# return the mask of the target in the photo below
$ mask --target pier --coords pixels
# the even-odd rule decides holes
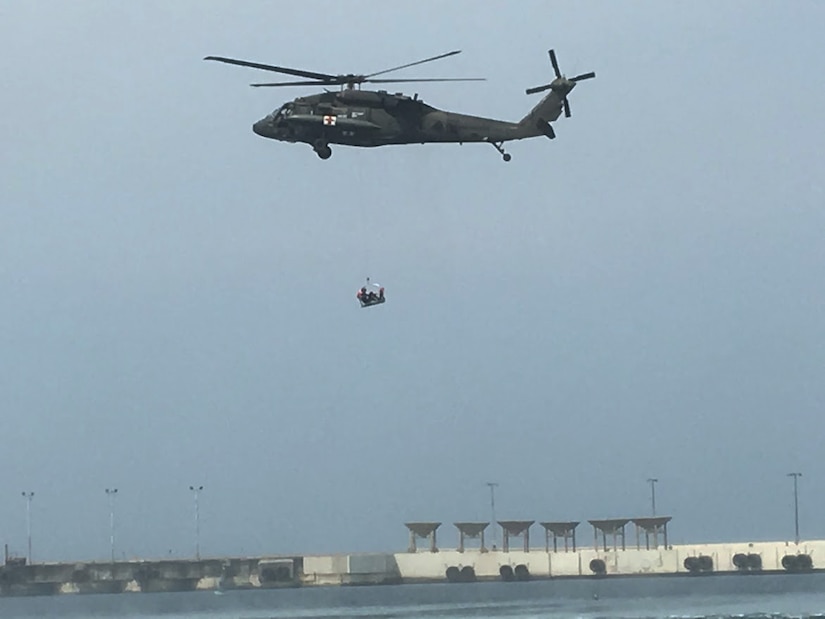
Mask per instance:
[[[491,581],[519,581],[564,578],[608,578],[650,576],[677,576],[690,577],[720,575],[795,574],[825,571],[825,540],[688,544],[670,545],[666,531],[670,517],[596,520],[585,522],[539,522],[544,534],[541,547],[531,545],[530,530],[537,527],[534,521],[500,521],[502,548],[487,547],[485,538],[486,522],[458,522],[453,525],[456,547],[439,548],[436,535],[443,523],[435,522],[406,522],[410,540],[406,552],[286,556],[208,558],[188,560],[152,560],[27,564],[25,560],[7,558],[0,570],[0,596],[229,590],[314,586],[340,586],[420,583],[465,583]],[[579,527],[592,530],[592,537],[576,531]],[[629,540],[625,532],[631,525],[634,531]]]

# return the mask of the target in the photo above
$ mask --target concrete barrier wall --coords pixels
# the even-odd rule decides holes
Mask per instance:
[[[434,553],[429,551],[292,557],[232,558],[191,561],[175,560],[21,565],[13,564],[0,567],[0,595],[35,595],[260,588],[264,587],[383,584],[406,582],[465,582],[477,580],[519,580],[574,577],[688,574],[692,571],[705,573],[760,572],[825,570],[825,539],[795,543],[783,542],[731,543],[679,545],[654,549],[600,549],[586,547],[571,551],[548,552],[544,549],[494,551],[443,549]]]
[[[153,561],[135,561],[108,563],[63,563],[20,565],[7,565],[0,567],[0,595],[42,595],[52,593],[109,593],[163,591],[184,591],[219,587],[246,588],[260,586],[257,576],[259,558],[249,559],[217,559],[198,561],[175,560]]]
[[[550,577],[569,576],[573,575],[578,576],[583,573],[590,574],[587,564],[582,565],[582,558],[580,553],[576,552],[566,552],[556,553],[550,552],[548,561]]]
[[[737,571],[740,569],[732,563],[734,556],[738,554],[748,555],[753,554],[761,556],[762,570],[784,570],[782,559],[787,555],[793,555],[805,554],[811,557],[814,569],[825,569],[825,541],[821,540],[812,541],[802,542],[798,545],[788,542],[725,543],[673,546],[675,550],[679,552],[679,559],[678,572],[685,572],[684,561],[688,556],[711,556],[714,560],[714,570],[719,571]]]
[[[420,551],[413,553],[397,553],[395,557],[402,579],[409,581],[447,580],[446,571],[451,567],[463,568],[470,565],[478,579],[499,579],[503,565],[515,569],[519,565],[526,566],[530,576],[537,578],[591,576],[597,573],[593,568],[603,568],[603,575],[686,574],[692,571],[684,564],[687,558],[710,557],[710,568],[699,571],[720,572],[761,571],[787,571],[782,560],[787,555],[808,554],[813,569],[825,569],[825,541],[818,540],[796,544],[784,542],[734,543],[679,545],[656,549],[610,549],[580,548],[573,552],[547,552],[543,549],[524,551],[492,551],[443,549],[438,552]],[[743,569],[734,563],[736,555],[758,557],[759,569]],[[709,564],[704,558],[702,565]]]
[[[327,556],[305,556],[303,559],[303,570],[301,578],[301,583],[309,585],[339,585],[344,584],[345,577],[348,572],[348,555],[329,555]]]

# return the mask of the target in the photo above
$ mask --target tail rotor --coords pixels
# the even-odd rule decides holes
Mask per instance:
[[[562,86],[565,81],[574,83],[585,80],[595,78],[595,72],[584,73],[570,78],[565,77],[561,72],[558,63],[555,52],[552,48],[548,52],[551,64],[553,68],[556,79],[552,82],[544,85],[527,89],[526,94],[533,94],[551,89],[558,86]],[[565,92],[563,99],[564,116],[569,118],[571,115],[569,103]],[[570,89],[565,89],[568,93]]]

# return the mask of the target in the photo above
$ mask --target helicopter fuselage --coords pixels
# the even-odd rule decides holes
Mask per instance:
[[[397,144],[487,142],[495,144],[542,135],[552,131],[542,126],[558,118],[562,109],[562,100],[575,84],[562,84],[543,99],[530,114],[517,123],[445,111],[432,107],[417,98],[383,91],[345,90],[301,97],[287,103],[253,125],[253,131],[262,137],[289,142],[309,143],[322,158],[329,152],[328,144],[336,144],[363,147],[373,147]]]

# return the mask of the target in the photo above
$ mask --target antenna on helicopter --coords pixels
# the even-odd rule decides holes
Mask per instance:
[[[551,48],[548,52],[550,59],[556,78],[553,82],[540,86],[527,89],[526,94],[532,94],[552,89],[559,83],[558,80],[565,80],[569,82],[577,82],[589,79],[596,78],[595,72],[584,73],[571,78],[566,78],[560,71],[556,56],[554,50]],[[563,98],[564,115],[568,118],[571,116],[570,107],[566,93]]]

